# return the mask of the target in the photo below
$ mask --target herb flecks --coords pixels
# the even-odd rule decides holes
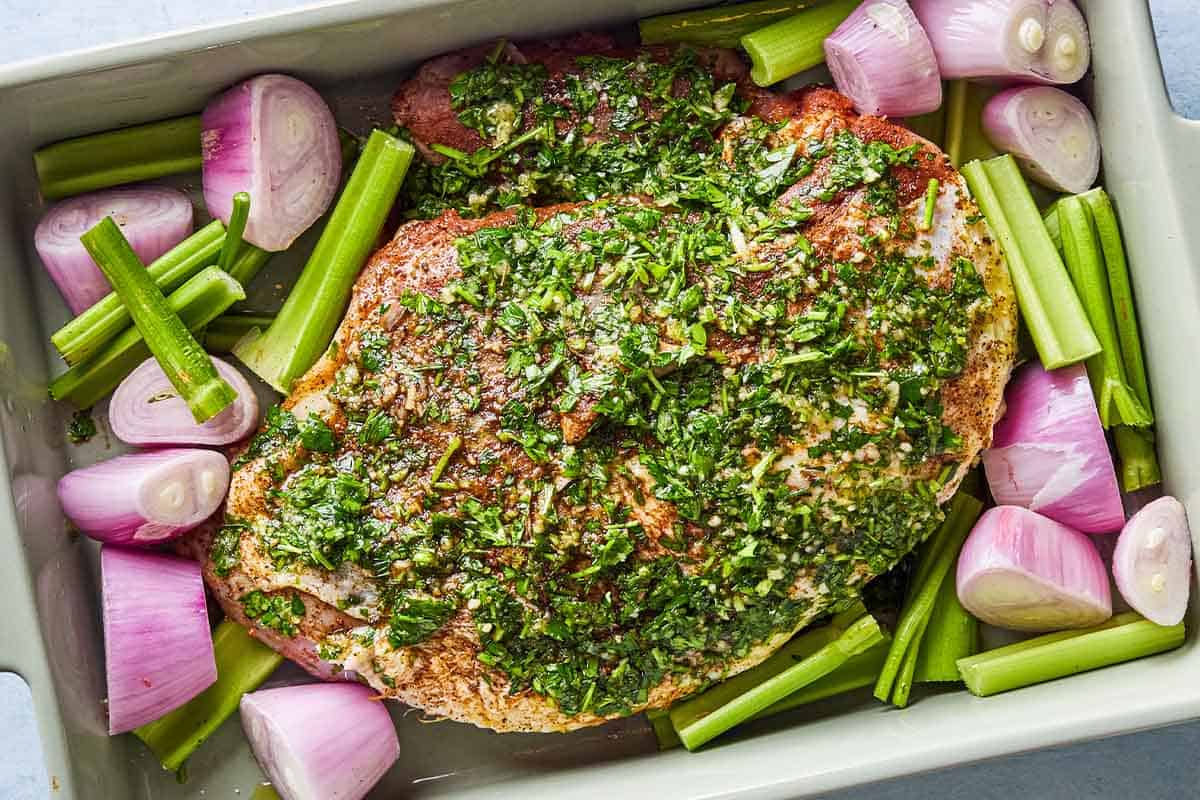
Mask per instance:
[[[936,499],[962,444],[943,418],[942,387],[965,368],[972,324],[988,299],[973,263],[946,266],[887,243],[908,233],[899,223],[896,168],[910,168],[914,152],[840,132],[818,142],[799,142],[783,125],[738,118],[746,102],[683,48],[665,63],[588,57],[552,88],[542,67],[507,63],[501,47],[484,64],[456,79],[450,92],[461,121],[485,142],[477,153],[444,152],[445,162],[413,170],[408,213],[424,217],[452,207],[468,215],[525,202],[595,201],[555,212],[518,208],[510,224],[473,230],[455,243],[459,274],[433,295],[404,291],[358,333],[328,395],[339,411],[337,431],[309,448],[311,422],[281,419],[261,450],[299,439],[308,451],[287,473],[275,473],[265,518],[255,523],[256,542],[277,566],[365,574],[371,582],[374,631],[326,644],[330,655],[361,647],[367,659],[473,626],[481,662],[504,678],[511,690],[548,696],[565,714],[617,714],[638,707],[667,676],[715,672],[812,612],[853,595],[864,574],[884,572],[941,521]],[[803,235],[815,208],[824,203],[854,203],[864,225],[854,259],[837,261]],[[591,141],[597,123],[610,129]]]

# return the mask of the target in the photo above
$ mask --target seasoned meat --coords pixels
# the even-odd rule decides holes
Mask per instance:
[[[744,88],[724,55],[621,51],[603,37],[485,48],[430,61],[396,96],[397,119],[428,149],[458,150],[409,189],[413,214],[450,209],[403,225],[362,272],[332,348],[296,385],[237,465],[223,529],[197,534],[185,547],[206,555],[205,576],[227,612],[317,675],[352,677],[427,713],[504,731],[565,731],[660,706],[759,662],[802,627],[854,598],[865,581],[889,568],[937,526],[944,503],[987,444],[1015,352],[1015,305],[1005,267],[960,177],[936,148],[885,120],[854,115],[846,98],[821,88],[775,98]],[[493,209],[524,185],[526,200],[570,199],[536,208]],[[632,98],[639,111],[607,126],[595,121]],[[556,128],[488,160],[496,151],[550,121]],[[480,183],[447,178],[464,163]],[[598,186],[637,189],[587,197]]]

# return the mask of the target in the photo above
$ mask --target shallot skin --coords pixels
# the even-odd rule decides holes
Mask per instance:
[[[1048,372],[1035,362],[1018,369],[1005,391],[1006,411],[993,430],[993,445],[980,455],[992,494],[998,504],[1023,506],[1085,533],[1113,533],[1124,525],[1124,512],[1115,470],[1085,368],[1079,364]]]
[[[152,721],[196,696],[216,681],[217,671],[199,562],[173,556],[106,545],[101,549],[101,574],[110,735],[126,732]]]

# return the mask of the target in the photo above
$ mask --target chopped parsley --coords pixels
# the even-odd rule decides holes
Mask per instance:
[[[579,57],[576,71],[552,82],[542,66],[507,63],[499,46],[484,63],[451,83],[451,105],[484,145],[472,154],[438,146],[442,164],[414,166],[405,189],[408,214],[428,218],[450,207],[469,217],[511,205],[596,201],[549,215],[520,207],[510,224],[467,232],[455,244],[459,274],[434,296],[409,291],[389,300],[388,331],[366,328],[329,394],[347,420],[340,438],[319,418],[277,417],[260,452],[298,438],[308,452],[289,474],[274,473],[267,514],[255,522],[255,539],[276,565],[338,570],[349,563],[371,578],[383,637],[349,635],[320,644],[331,655],[352,646],[399,649],[436,638],[452,618],[469,619],[480,642],[479,661],[506,678],[512,692],[532,691],[552,699],[565,714],[627,712],[668,676],[718,669],[811,613],[813,600],[794,591],[798,581],[812,586],[822,609],[856,594],[861,575],[888,570],[942,520],[935,496],[955,464],[962,441],[943,420],[942,387],[965,368],[973,322],[988,299],[975,265],[962,259],[949,270],[904,246],[913,229],[900,224],[897,171],[913,167],[916,152],[840,131],[821,141],[798,142],[783,125],[736,117],[748,106],[733,84],[716,81],[694,52],[684,47],[664,61]],[[803,236],[816,204],[852,198],[862,206],[864,228],[847,234],[855,257],[836,261]],[[798,183],[804,189],[786,205],[776,199]]]
[[[67,437],[69,442],[78,445],[86,442],[96,435],[97,427],[91,413],[91,408],[74,412],[67,427]]]
[[[305,606],[298,593],[286,593],[266,594],[258,589],[240,597],[244,612],[248,618],[287,637],[294,637],[298,631],[297,626],[305,613]]]

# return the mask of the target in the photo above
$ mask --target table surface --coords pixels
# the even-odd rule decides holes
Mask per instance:
[[[1171,800],[1200,796],[1200,721],[1099,741],[1050,749],[853,789],[830,796],[830,800],[924,800],[929,797],[950,800],[1010,800],[1015,797],[1036,800],[1098,799],[1103,800]],[[304,0],[206,0],[202,4],[180,0],[90,0],[84,4],[61,0],[0,0],[0,63],[34,57],[302,6]],[[1150,0],[1164,68],[1175,108],[1186,117],[1200,119],[1200,69],[1196,69],[1195,43],[1200,40],[1200,21],[1195,13],[1197,0]],[[1110,2],[1136,2],[1132,0],[1106,0]]]

